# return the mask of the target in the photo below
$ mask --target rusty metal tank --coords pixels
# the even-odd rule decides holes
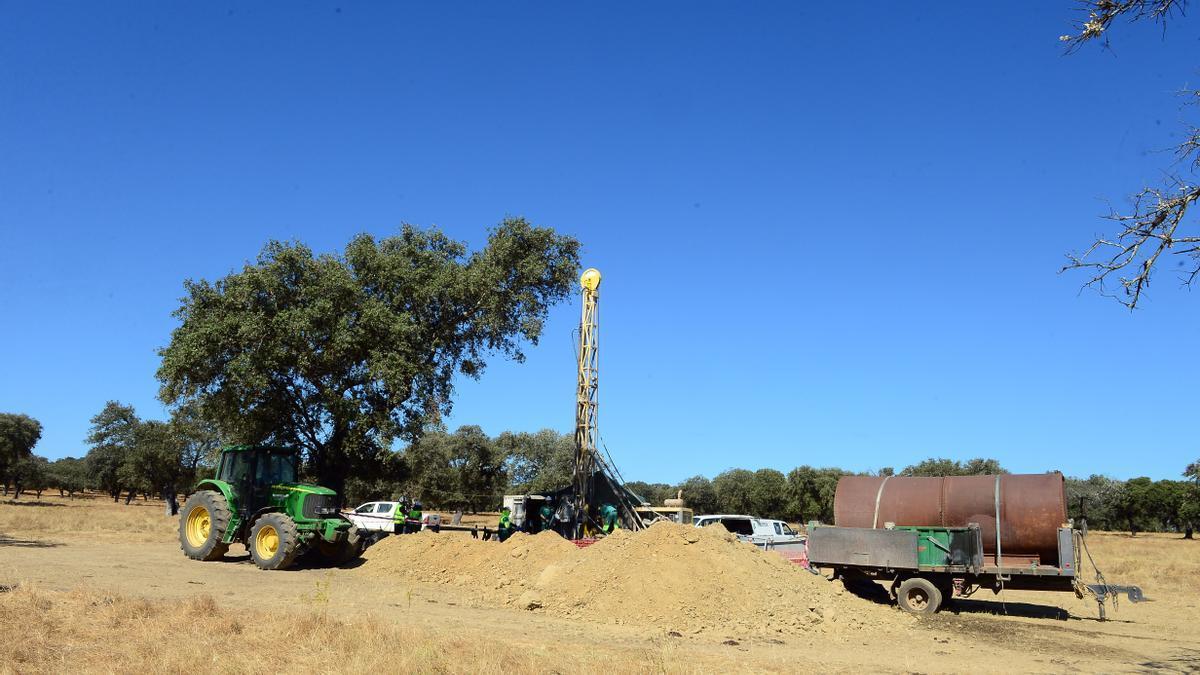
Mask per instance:
[[[1038,561],[1042,564],[1056,565],[1058,560],[1057,530],[1067,519],[1063,475],[1057,472],[1045,474],[1015,474],[995,476],[909,477],[845,476],[838,481],[834,501],[835,525],[846,527],[882,528],[889,522],[899,526],[928,526],[959,527],[974,523],[980,525],[985,555],[995,556],[997,547],[996,522],[999,513],[1001,557],[1013,563]]]

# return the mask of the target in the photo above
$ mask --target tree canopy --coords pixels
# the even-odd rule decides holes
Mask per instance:
[[[341,255],[317,254],[301,243],[270,242],[253,263],[214,282],[188,280],[177,317],[181,322],[162,351],[160,399],[171,405],[193,404],[233,442],[271,442],[302,448],[320,482],[338,490],[359,467],[370,464],[396,440],[416,440],[425,426],[451,412],[454,374],[479,377],[490,353],[523,361],[522,343],[537,343],[550,307],[568,296],[579,267],[577,240],[511,217],[490,231],[486,247],[474,252],[436,230],[404,226],[400,235],[378,240],[365,234],[354,237]]]
[[[41,438],[42,424],[26,414],[0,413],[0,481],[6,488],[11,478],[10,474],[20,461],[31,456],[33,449]]]

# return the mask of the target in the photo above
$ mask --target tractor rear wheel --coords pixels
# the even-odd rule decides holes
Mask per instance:
[[[222,559],[229,546],[223,540],[231,518],[231,514],[227,501],[221,493],[211,490],[201,490],[189,496],[180,512],[179,535],[181,547],[187,557],[195,560],[212,561]]]
[[[285,514],[272,512],[265,514],[256,520],[251,528],[246,545],[255,564],[262,569],[267,570],[283,569],[291,565],[299,551],[299,534],[294,522]]]
[[[317,548],[322,557],[332,563],[338,565],[344,564],[359,557],[364,549],[364,540],[356,527],[351,527],[347,534],[346,538],[336,543],[330,543],[322,539],[318,544]]]
[[[918,577],[914,577],[905,580],[899,586],[896,593],[898,605],[906,611],[916,614],[932,614],[940,608],[942,601],[942,593],[933,583],[928,580]]]

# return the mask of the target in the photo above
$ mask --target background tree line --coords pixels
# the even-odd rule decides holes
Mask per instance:
[[[0,414],[0,478],[6,495],[55,489],[65,496],[92,489],[128,503],[137,496],[172,498],[187,491],[199,478],[213,473],[220,443],[219,432],[188,406],[176,409],[168,421],[140,420],[133,407],[111,400],[93,418],[85,458],[66,457],[51,462],[32,453],[41,433],[41,424],[26,415]],[[477,511],[496,510],[504,494],[538,493],[562,488],[570,482],[574,448],[572,436],[547,429],[535,433],[506,432],[491,438],[477,426],[463,426],[452,432],[435,424],[405,448],[380,452],[345,482],[345,504],[410,497],[433,509]],[[802,465],[785,473],[775,469],[729,469],[712,478],[696,475],[677,484],[630,481],[627,486],[651,505],[681,493],[695,513],[744,513],[802,523],[812,520],[834,522],[833,499],[839,477],[856,473],[839,468]],[[1190,539],[1200,518],[1200,464],[1198,460],[1185,468],[1181,480],[1152,480],[1144,476],[1122,481],[1100,475],[1065,479],[1069,518],[1085,519],[1092,529],[1181,532]],[[885,466],[869,475],[942,476],[1008,473],[996,459],[978,458],[963,462],[942,458],[930,458],[899,470]],[[320,470],[309,461],[302,466],[308,480],[320,482]]]

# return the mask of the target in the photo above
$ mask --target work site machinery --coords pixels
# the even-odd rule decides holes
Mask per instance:
[[[298,482],[299,455],[295,449],[249,445],[236,445],[222,448],[215,478],[200,480],[187,499],[180,513],[179,534],[181,548],[190,559],[206,561],[220,560],[232,543],[244,544],[257,567],[268,570],[287,569],[300,555],[311,552],[334,564],[341,564],[358,557],[362,550],[362,542],[351,522],[340,515],[335,490]]]
[[[808,526],[807,560],[810,567],[829,569],[849,587],[876,590],[880,581],[903,610],[920,614],[934,613],[954,597],[967,597],[979,590],[1027,590],[1073,592],[1080,597],[1091,596],[1098,602],[1101,620],[1105,618],[1105,603],[1123,594],[1133,603],[1146,600],[1139,586],[1108,585],[1088,552],[1085,534],[1067,522],[1063,475],[1057,472],[1044,474],[933,477],[847,476],[840,479],[834,497],[835,527],[812,523]],[[1083,565],[1091,566],[1096,582],[1085,583]]]
[[[572,538],[578,540],[588,539],[601,529],[600,509],[606,504],[617,509],[622,527],[635,530],[644,527],[644,522],[637,510],[638,506],[614,467],[598,452],[597,399],[599,379],[598,356],[598,309],[600,272],[593,267],[581,274],[582,306],[577,357],[577,380],[574,439],[575,443],[572,483],[558,508],[564,510]]]

